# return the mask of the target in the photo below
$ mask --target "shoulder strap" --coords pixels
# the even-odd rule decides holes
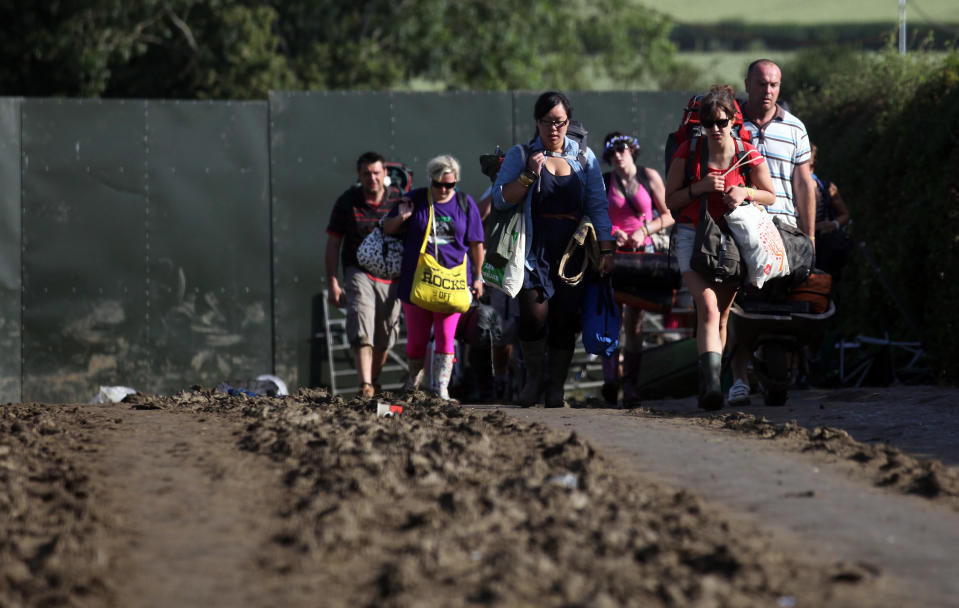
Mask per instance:
[[[458,204],[460,208],[469,219],[469,204],[465,193],[461,191],[457,190],[456,193]]]
[[[625,184],[620,176],[614,172],[609,172],[610,181],[613,175],[616,177],[616,181],[622,194],[624,199],[636,215],[642,215],[640,210],[636,207],[627,192]],[[639,182],[646,187],[643,181]],[[606,186],[611,188],[611,183]],[[636,177],[640,177],[638,173]]]
[[[639,183],[647,192],[652,199],[652,195],[650,183],[648,176],[646,172],[646,167],[641,165],[637,165],[637,179]]]
[[[700,154],[699,164],[700,162],[700,176],[702,173],[702,165],[708,165],[707,150],[708,145],[698,146],[701,137],[697,136],[690,140],[690,150],[686,160],[685,167],[684,186],[689,185],[697,177],[693,171],[695,155],[698,147]]]
[[[434,217],[433,203],[431,189],[427,188],[427,202],[429,211],[428,222],[424,232],[424,236],[420,251],[420,254],[424,254],[426,251],[429,235],[432,227],[434,231],[434,243],[436,242],[435,233],[435,226],[433,221]]]

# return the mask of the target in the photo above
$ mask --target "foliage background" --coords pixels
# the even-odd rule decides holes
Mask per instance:
[[[594,78],[620,88],[646,78],[668,86],[674,70],[674,46],[669,39],[671,23],[666,17],[635,7],[627,0],[572,0],[562,3],[533,0],[522,5],[506,0],[364,0],[286,0],[279,2],[240,0],[87,0],[34,3],[0,0],[0,95],[223,99],[265,99],[269,90],[381,89],[402,88],[416,81],[432,83],[432,88],[490,90],[559,88],[587,89]]]
[[[870,57],[835,49],[803,53],[784,69],[796,84],[791,97],[793,110],[804,120],[812,138],[820,147],[816,173],[837,183],[854,221],[849,233],[870,252],[893,290],[884,289],[876,270],[863,255],[862,249],[853,253],[839,288],[843,328],[845,333],[923,341],[938,379],[954,384],[959,380],[959,161],[959,53],[902,55],[889,51]]]

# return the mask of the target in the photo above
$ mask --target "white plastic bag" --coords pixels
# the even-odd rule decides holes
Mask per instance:
[[[89,402],[92,404],[119,403],[127,396],[137,392],[135,389],[123,386],[102,386],[101,384],[99,393]]]
[[[502,291],[511,297],[515,297],[522,288],[525,270],[525,254],[526,250],[525,243],[526,236],[525,223],[526,219],[525,212],[521,212],[516,227],[517,233],[513,255],[505,266],[501,268],[497,268],[491,264],[484,262],[482,269],[484,283]]]
[[[726,214],[727,224],[739,248],[742,261],[745,265],[748,282],[760,289],[767,280],[788,275],[790,270],[785,248],[779,231],[764,208],[756,204],[746,203]]]

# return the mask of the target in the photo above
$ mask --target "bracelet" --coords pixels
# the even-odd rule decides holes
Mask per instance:
[[[690,183],[687,187],[687,189],[688,195],[690,199],[695,199],[695,195],[692,192],[691,188],[691,184]]]
[[[518,179],[522,186],[528,188],[534,182],[534,178],[530,178],[527,172],[519,174]]]
[[[754,197],[755,191],[753,188],[749,187],[745,187],[746,193],[747,195],[745,199],[750,201],[754,200]]]
[[[837,231],[841,229],[840,223],[836,220],[832,221],[834,222]]]

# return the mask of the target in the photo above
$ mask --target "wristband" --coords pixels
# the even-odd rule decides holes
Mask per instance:
[[[841,229],[840,223],[836,220],[832,221],[834,222],[837,231]]]
[[[531,178],[528,174],[528,172],[524,172],[519,175],[518,179],[522,186],[528,188],[535,180],[535,178]]]
[[[688,195],[690,199],[695,199],[695,195],[692,192],[691,188],[691,184],[690,183],[687,187],[687,189]]]

